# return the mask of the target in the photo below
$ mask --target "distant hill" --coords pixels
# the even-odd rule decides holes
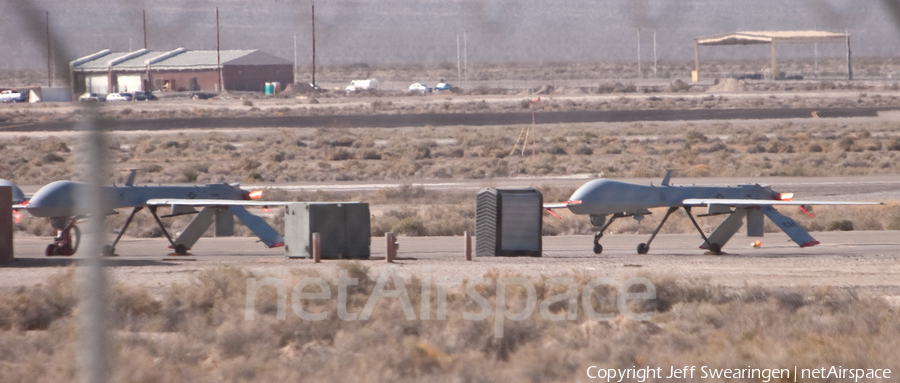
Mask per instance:
[[[317,2],[317,55],[320,64],[455,63],[457,59],[457,33],[463,46],[464,30],[468,48],[465,56],[472,62],[519,62],[637,60],[638,28],[641,32],[641,55],[645,61],[653,58],[653,31],[657,30],[658,56],[661,60],[687,60],[693,57],[693,37],[739,30],[777,30],[816,29],[836,31],[850,30],[855,56],[897,56],[900,51],[900,33],[878,0],[558,0],[339,0]],[[147,12],[149,49],[158,50],[185,47],[191,49],[216,49],[215,8],[220,8],[221,44],[223,49],[257,48],[284,58],[293,59],[295,33],[301,63],[310,61],[310,1],[262,0],[184,0],[124,1],[102,0],[70,1],[58,0],[33,0],[34,17],[23,16],[17,0],[0,2],[0,67],[7,69],[38,68],[46,63],[45,10],[50,12],[50,24],[58,46],[67,48],[66,61],[107,48],[119,51],[143,47],[142,10]],[[704,48],[704,57],[719,58],[767,54],[767,46],[750,49]],[[811,46],[779,47],[778,56],[785,57],[798,54],[811,55]],[[846,52],[843,46],[818,46],[821,57],[841,57]]]

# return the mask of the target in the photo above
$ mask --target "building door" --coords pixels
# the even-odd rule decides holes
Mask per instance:
[[[141,90],[141,85],[142,83],[140,75],[119,75],[117,79],[118,86],[119,92],[135,92]]]
[[[101,94],[107,94],[110,92],[109,88],[108,77],[105,73],[101,75],[89,75],[85,77],[86,85],[85,90],[86,88],[87,92]]]

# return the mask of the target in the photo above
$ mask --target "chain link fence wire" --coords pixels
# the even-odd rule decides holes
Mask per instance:
[[[103,185],[107,183],[106,176],[104,134],[97,116],[96,106],[87,105],[83,107],[82,119],[78,126],[81,133],[79,141],[77,162],[80,166],[81,174],[86,176],[86,186],[77,198],[78,206],[77,211],[87,217],[83,240],[83,260],[77,269],[77,290],[81,308],[79,317],[80,327],[80,348],[78,353],[79,381],[86,383],[101,383],[106,381],[108,368],[107,321],[107,281],[100,250],[106,242],[104,224],[103,220],[109,208],[102,192]],[[46,26],[47,12],[42,12],[30,1],[14,1],[16,14],[33,28],[24,28],[22,37],[36,43],[44,37],[49,41],[63,42],[51,45],[48,49],[49,56],[59,60],[72,55],[64,38],[53,27],[37,28],[42,24]],[[42,31],[46,31],[46,36],[42,36]]]
[[[410,63],[414,67],[392,81],[402,85],[422,79],[414,65],[437,68],[436,73],[456,73],[457,35],[465,33],[468,86],[527,87],[551,77],[571,86],[605,77],[639,79],[686,77],[690,71],[694,37],[740,30],[813,29],[852,33],[858,57],[895,57],[899,52],[900,0],[865,2],[849,0],[805,0],[786,5],[780,1],[711,1],[627,0],[607,2],[576,0],[556,2],[497,0],[454,1],[429,3],[396,0],[383,2],[345,1],[321,3],[317,9],[318,54],[323,85],[345,84],[351,76],[369,75],[377,66],[401,68]],[[222,7],[222,49],[260,49],[284,58],[301,56],[297,63],[298,76],[308,76],[310,1],[245,2],[241,1],[201,2],[162,1],[82,2],[24,0],[0,2],[2,40],[0,66],[10,73],[25,73],[30,85],[43,84],[40,61],[47,62],[47,83],[57,86],[69,86],[69,61],[105,48],[121,51],[143,48],[142,16],[146,10],[148,30],[147,43],[152,50],[169,50],[182,46],[191,49],[215,49],[214,7]],[[99,250],[107,243],[102,218],[108,210],[99,188],[108,183],[106,139],[95,105],[82,102],[77,156],[81,176],[88,186],[77,202],[88,217],[79,267],[78,289],[81,305],[80,382],[103,383],[108,375],[107,282]],[[722,48],[704,54],[712,62],[740,59],[736,65],[711,68],[706,77],[726,76],[737,71],[752,72],[767,65],[767,48]],[[829,65],[843,66],[843,47],[820,46],[799,48],[792,46],[778,52],[779,60],[809,60],[813,49],[822,60],[822,73],[827,74]],[[552,63],[569,62],[615,61],[611,71],[588,78],[563,72],[552,73]],[[507,69],[511,64],[541,68],[522,76]],[[859,77],[883,78],[885,73],[873,70]],[[21,81],[6,74],[5,82]]]

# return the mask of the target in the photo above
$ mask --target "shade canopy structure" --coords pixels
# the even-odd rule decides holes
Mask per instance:
[[[774,77],[778,75],[775,52],[776,44],[817,43],[847,43],[847,68],[848,78],[852,80],[850,37],[849,33],[839,33],[823,31],[751,31],[749,32],[735,32],[719,35],[695,38],[695,72],[693,77],[694,81],[699,81],[700,65],[699,46],[744,45],[767,44],[771,45],[771,70]]]

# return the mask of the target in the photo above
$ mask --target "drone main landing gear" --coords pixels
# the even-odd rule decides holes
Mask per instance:
[[[676,207],[670,207],[665,215],[657,227],[652,234],[649,240],[645,243],[640,243],[637,248],[637,253],[642,255],[649,253],[649,246],[655,238],[671,214],[679,209]]]
[[[693,224],[700,234],[703,239],[704,239],[705,243],[709,243],[709,251],[714,255],[722,255],[721,249],[721,245],[717,243],[710,242],[708,238],[700,227],[697,223],[694,217],[691,213],[691,206],[685,206],[684,208],[688,216]]]
[[[158,215],[156,211],[157,210],[156,206],[150,206],[148,208],[157,223],[163,234],[169,242],[171,246],[174,250],[176,255],[188,255],[186,246],[182,244],[176,244],[164,226]]]
[[[123,227],[119,232],[116,237],[112,244],[103,246],[101,253],[104,256],[118,256],[115,252],[115,247],[123,235],[133,219],[136,213],[144,208],[139,206],[133,209],[128,218],[127,218]]]
[[[80,230],[75,224],[80,217],[74,217],[70,218],[51,218],[51,224],[57,232],[53,243],[47,246],[45,253],[46,256],[71,256],[77,251],[80,241]],[[74,237],[72,234],[74,231]]]

